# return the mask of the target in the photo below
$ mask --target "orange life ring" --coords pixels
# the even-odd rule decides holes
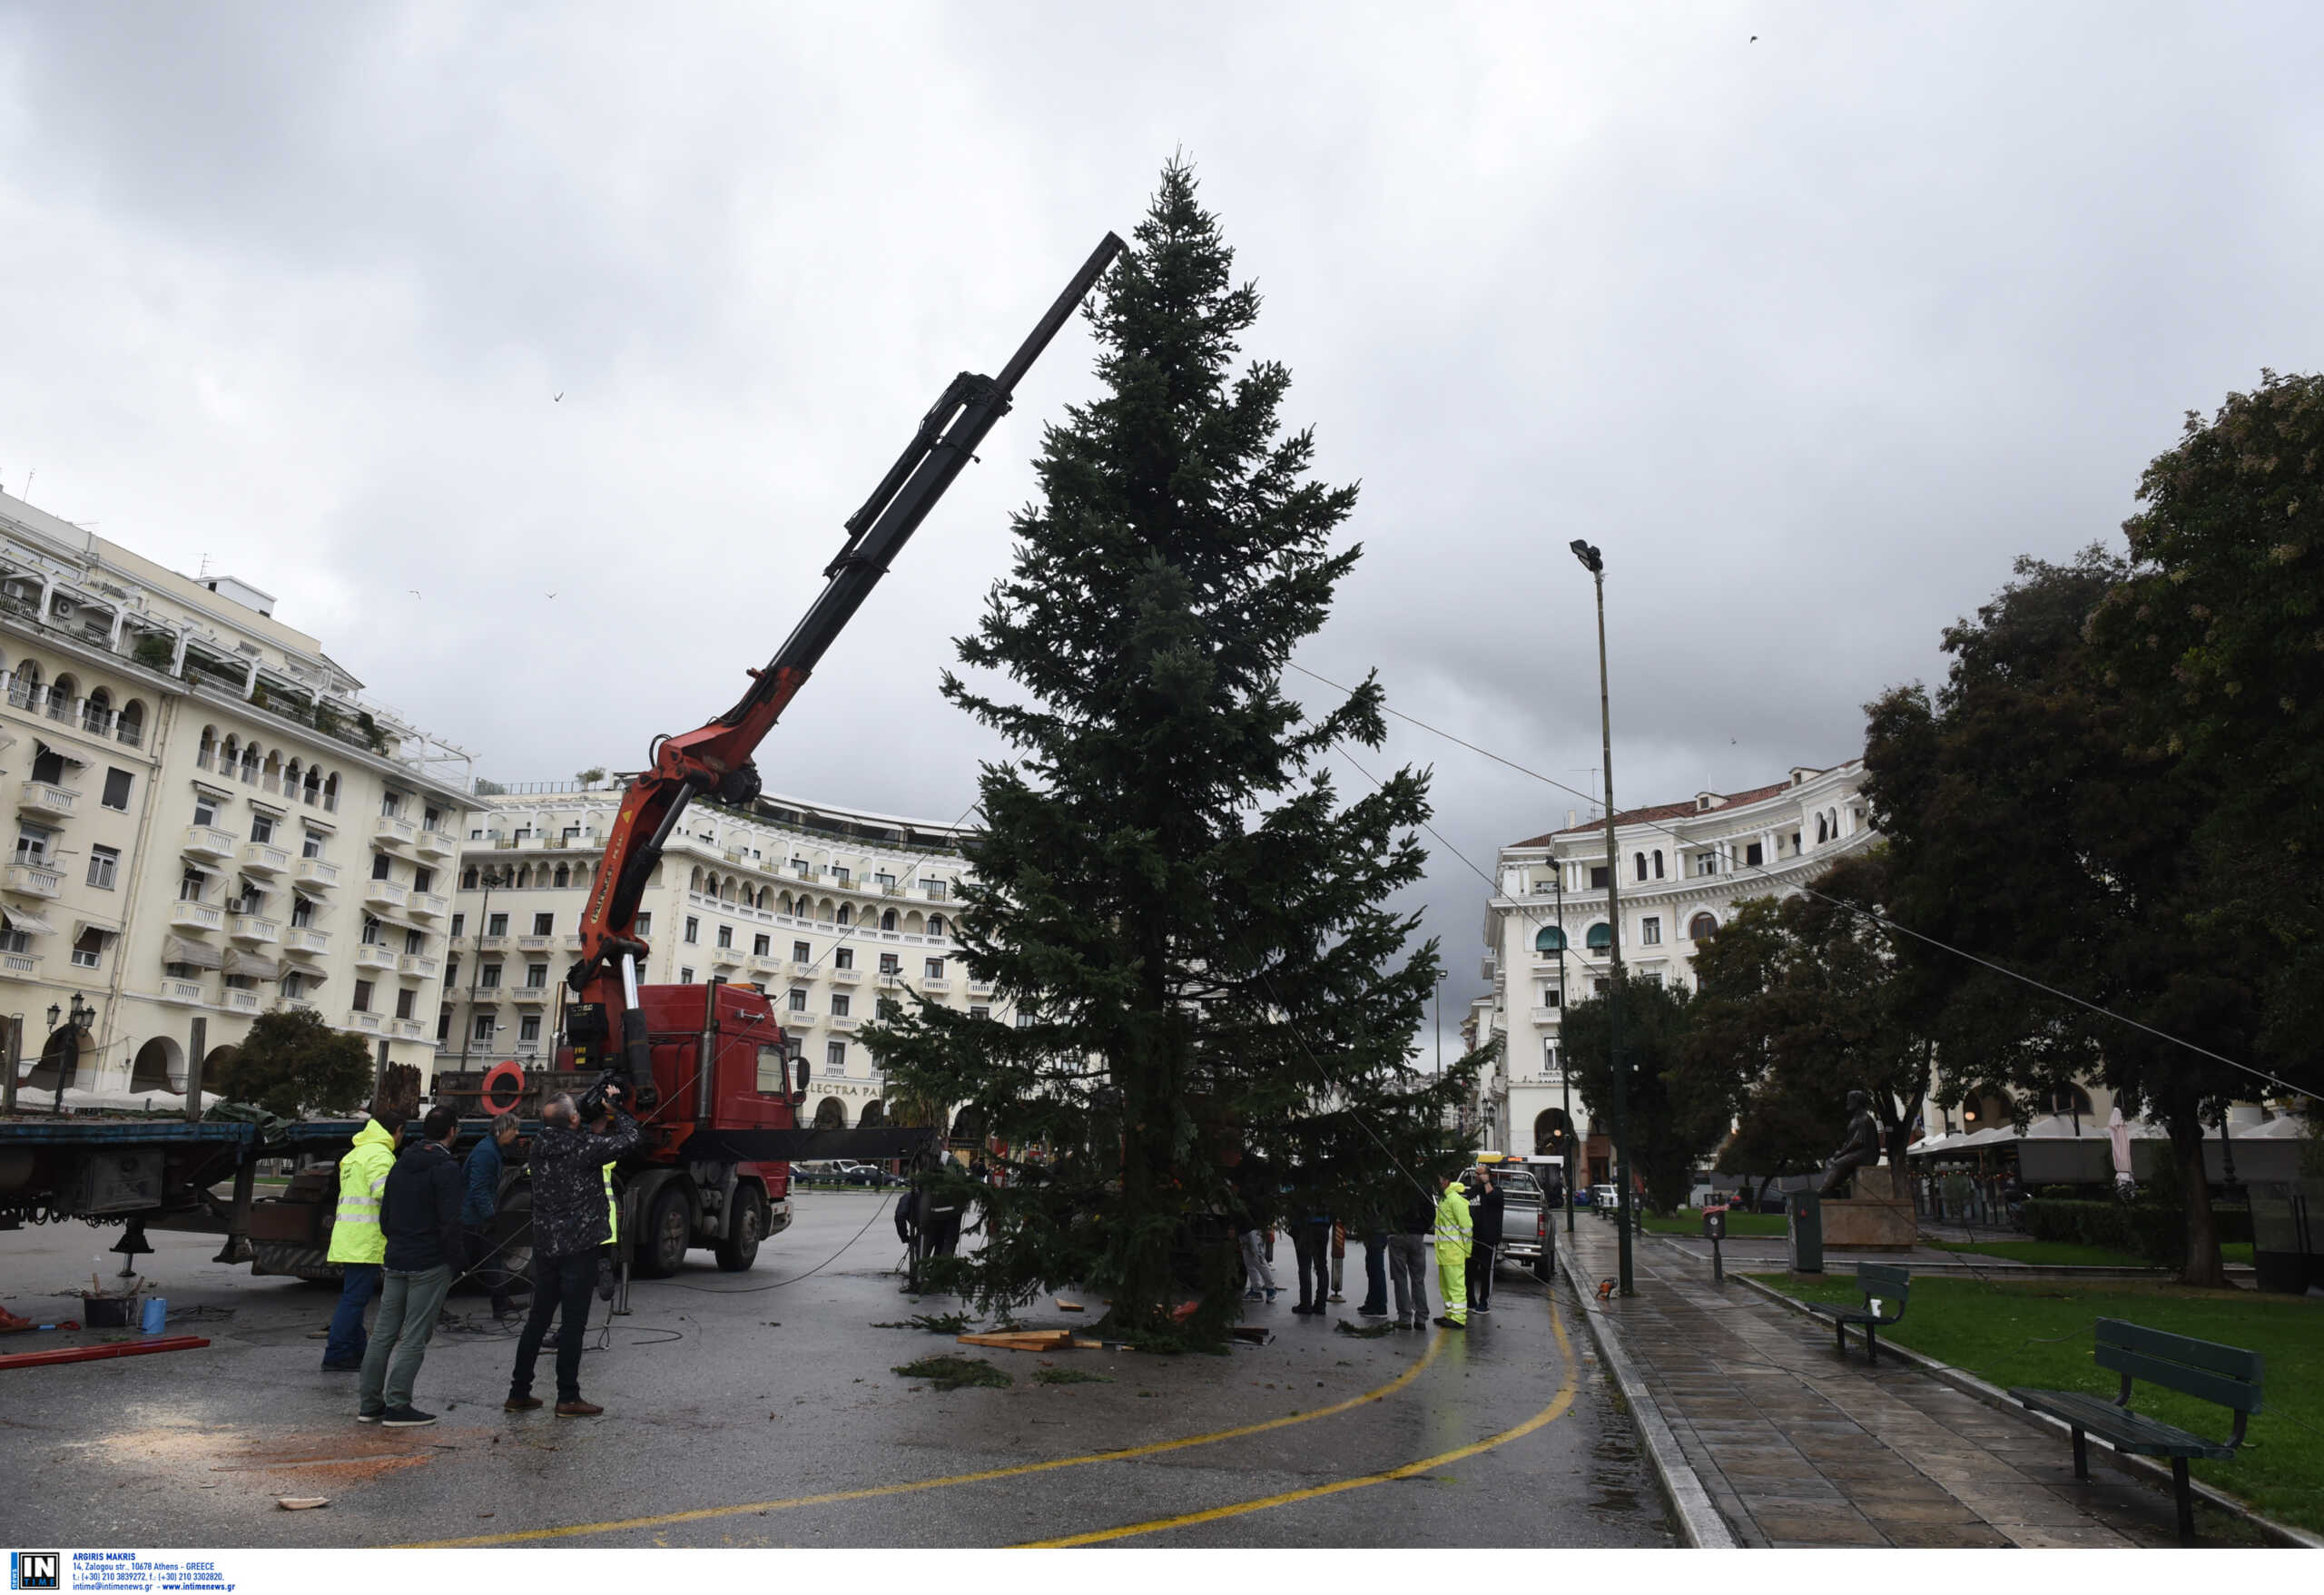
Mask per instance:
[[[495,1115],[514,1111],[522,1103],[527,1087],[524,1070],[515,1061],[504,1061],[493,1067],[486,1075],[479,1091],[479,1105],[487,1112]],[[502,1084],[509,1085],[513,1094],[506,1102],[499,1100],[496,1092]]]

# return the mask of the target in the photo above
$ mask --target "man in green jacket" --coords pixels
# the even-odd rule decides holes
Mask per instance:
[[[398,1129],[382,1122],[375,1114],[357,1135],[339,1167],[339,1195],[327,1261],[343,1265],[342,1293],[330,1324],[321,1364],[325,1371],[359,1373],[369,1344],[363,1320],[366,1307],[380,1288],[386,1239],[380,1224],[380,1204],[387,1177],[394,1167]]]
[[[1467,1312],[1466,1264],[1472,1249],[1472,1224],[1462,1187],[1452,1175],[1440,1175],[1434,1239],[1440,1287],[1446,1313],[1433,1321],[1440,1327],[1465,1331]]]

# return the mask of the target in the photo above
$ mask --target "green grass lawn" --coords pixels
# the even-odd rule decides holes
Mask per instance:
[[[2236,1291],[2212,1292],[2149,1282],[1988,1281],[1924,1276],[1914,1280],[1905,1317],[1881,1335],[1999,1385],[2081,1390],[2113,1397],[2119,1378],[2098,1368],[2091,1357],[2092,1324],[2102,1315],[2256,1351],[2265,1359],[2264,1410],[2251,1418],[2246,1446],[2233,1462],[2194,1462],[2195,1475],[2283,1521],[2324,1531],[2324,1302]],[[2141,1383],[2133,1391],[2133,1409],[2199,1433],[2224,1437],[2232,1420],[2225,1408]],[[1860,1298],[1851,1277],[1797,1281],[1783,1274],[1754,1276],[1802,1301],[1857,1303]]]
[[[1785,1216],[1777,1214],[1751,1214],[1730,1211],[1727,1216],[1727,1234],[1731,1236],[1783,1236],[1787,1232]],[[1699,1211],[1665,1217],[1647,1214],[1642,1221],[1648,1232],[1668,1235],[1701,1236],[1703,1218]]]
[[[1995,1257],[2034,1265],[2146,1268],[2153,1265],[2135,1255],[2103,1247],[2073,1243],[2030,1241],[1960,1242],[1933,1241],[1926,1243],[1937,1250]],[[2249,1243],[2229,1243],[2221,1247],[2225,1264],[2250,1265],[2252,1262],[2252,1245]]]

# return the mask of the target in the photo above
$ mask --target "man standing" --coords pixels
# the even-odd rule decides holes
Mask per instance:
[[[386,1181],[395,1164],[400,1117],[377,1104],[339,1166],[339,1190],[327,1261],[342,1265],[342,1292],[330,1326],[321,1364],[326,1372],[360,1373],[369,1344],[362,1320],[366,1307],[379,1290],[384,1243],[380,1224],[380,1201]]]
[[[449,1153],[460,1132],[458,1110],[439,1103],[423,1119],[421,1142],[403,1152],[385,1183],[380,1212],[384,1241],[384,1283],[377,1324],[361,1364],[358,1421],[398,1427],[426,1426],[438,1420],[413,1406],[414,1387],[425,1350],[463,1250],[461,1170]]]
[[[1387,1315],[1388,1285],[1386,1270],[1387,1232],[1376,1210],[1367,1208],[1363,1219],[1362,1239],[1366,1293],[1358,1309],[1359,1317],[1380,1318]]]
[[[572,1096],[560,1093],[544,1107],[542,1132],[535,1138],[530,1157],[535,1245],[533,1303],[519,1341],[506,1411],[531,1411],[544,1404],[530,1393],[535,1366],[550,1319],[561,1316],[556,1364],[558,1417],[598,1416],[604,1408],[581,1399],[578,1378],[591,1292],[597,1275],[597,1250],[613,1234],[601,1170],[637,1147],[642,1138],[638,1127],[622,1109],[619,1086],[606,1088],[607,1134],[583,1127]]]
[[[1393,1290],[1397,1328],[1424,1328],[1428,1321],[1428,1294],[1425,1282],[1426,1240],[1434,1224],[1434,1206],[1424,1195],[1415,1192],[1401,1211],[1397,1227],[1388,1237],[1388,1270]]]
[[[1435,1210],[1435,1242],[1439,1285],[1445,1305],[1445,1314],[1433,1320],[1439,1327],[1465,1331],[1467,1313],[1466,1264],[1472,1248],[1472,1220],[1460,1182],[1449,1174],[1438,1176],[1440,1196]]]
[[[1328,1247],[1334,1226],[1330,1216],[1303,1204],[1293,1215],[1292,1234],[1300,1302],[1292,1311],[1300,1315],[1325,1314],[1328,1288]]]
[[[1467,1296],[1472,1310],[1489,1314],[1497,1253],[1502,1236],[1504,1196],[1490,1169],[1481,1169],[1477,1177],[1482,1189],[1472,1213],[1474,1245],[1467,1267]]]
[[[491,1304],[496,1318],[504,1320],[514,1312],[507,1270],[491,1265],[495,1249],[491,1233],[497,1211],[506,1149],[516,1140],[519,1123],[515,1113],[500,1113],[492,1119],[489,1133],[471,1150],[465,1166],[465,1193],[460,1217],[468,1240],[466,1266],[477,1273],[491,1294]]]

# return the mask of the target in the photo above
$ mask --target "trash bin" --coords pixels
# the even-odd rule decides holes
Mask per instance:
[[[1789,1192],[1787,1203],[1787,1235],[1790,1268],[1793,1273],[1817,1274],[1824,1272],[1823,1246],[1819,1195],[1810,1190]]]

